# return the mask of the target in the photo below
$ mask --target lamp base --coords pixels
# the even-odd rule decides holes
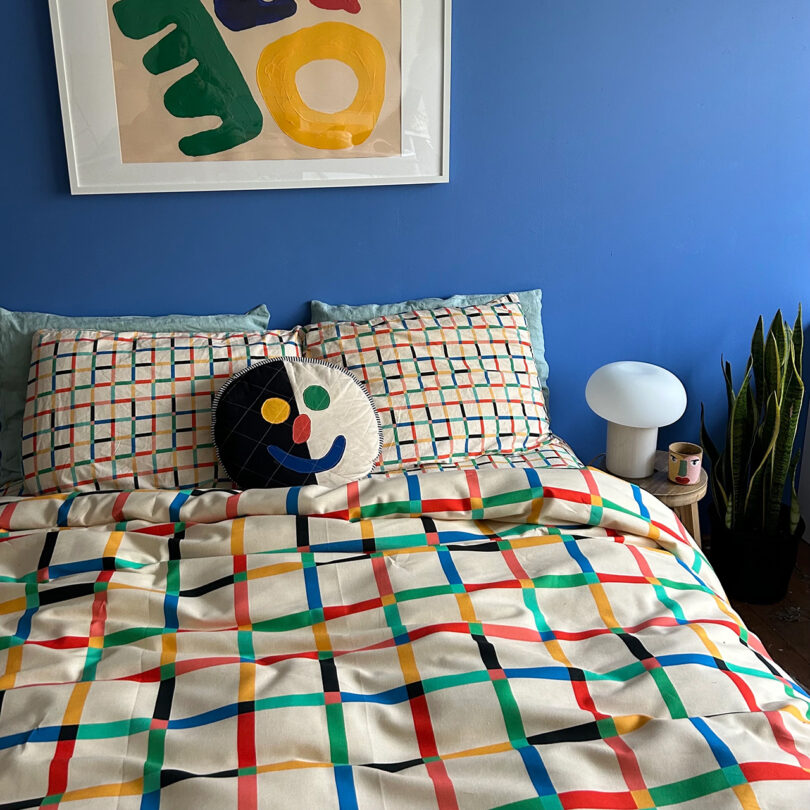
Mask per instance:
[[[636,428],[624,426],[608,421],[607,438],[606,467],[608,471],[622,478],[644,478],[653,474],[658,432],[658,428]]]

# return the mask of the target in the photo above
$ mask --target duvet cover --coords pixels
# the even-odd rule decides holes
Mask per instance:
[[[0,809],[58,806],[69,808],[508,808],[512,810],[602,808],[810,808],[810,704],[807,693],[777,666],[728,605],[715,575],[673,514],[641,489],[592,469],[486,469],[369,479],[336,490],[311,487],[269,491],[142,491],[2,499],[0,512]]]

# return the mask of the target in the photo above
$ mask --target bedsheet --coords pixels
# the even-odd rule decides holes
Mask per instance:
[[[486,469],[369,479],[338,489],[94,493],[0,500],[0,807],[175,808],[596,808],[810,808],[809,696],[778,667],[730,607],[713,572],[672,512],[636,486],[588,469]]]

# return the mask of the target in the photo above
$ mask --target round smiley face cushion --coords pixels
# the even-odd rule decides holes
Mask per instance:
[[[338,486],[368,475],[381,451],[381,435],[379,418],[369,396],[356,379],[345,369],[316,360],[298,359],[269,359],[253,365],[230,377],[214,399],[212,434],[219,459],[229,477],[242,489],[309,485]]]

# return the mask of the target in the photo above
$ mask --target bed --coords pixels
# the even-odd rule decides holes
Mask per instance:
[[[466,465],[451,457],[413,466],[384,460],[376,474],[339,486],[314,485],[238,490],[216,481],[194,482],[195,466],[177,463],[190,478],[174,488],[135,471],[138,488],[105,479],[103,462],[80,469],[74,424],[72,462],[30,475],[40,494],[0,497],[0,810],[43,806],[141,808],[237,807],[464,808],[801,808],[810,806],[810,699],[743,625],[702,553],[673,513],[641,489],[583,464],[544,424],[542,442]],[[321,329],[304,348],[334,346]],[[22,442],[29,461],[46,454]],[[499,303],[499,329],[512,303]],[[41,354],[53,340],[45,333],[38,338]]]

